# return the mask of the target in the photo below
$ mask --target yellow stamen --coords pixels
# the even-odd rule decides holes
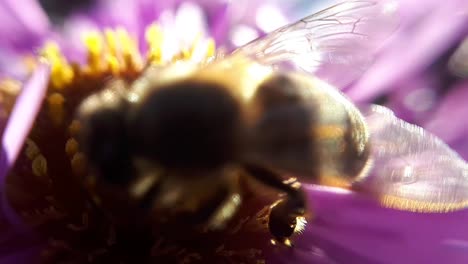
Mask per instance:
[[[1,92],[3,96],[3,94],[7,94],[11,96],[16,96],[21,89],[21,84],[19,81],[11,79],[7,78],[9,79],[4,79],[0,81]]]
[[[52,42],[47,42],[41,52],[43,57],[51,64],[51,84],[53,88],[59,89],[71,83],[74,77],[73,69],[68,63],[64,56],[61,53],[58,45]]]
[[[207,48],[206,55],[204,55],[208,58],[213,57],[215,55],[216,47],[215,42],[212,38],[208,39],[206,44]]]
[[[214,42],[212,39],[204,40],[201,35],[197,35],[190,49],[189,55],[187,59],[190,59],[198,61],[203,59],[204,58],[209,58],[213,56],[214,54]]]
[[[114,76],[118,76],[121,71],[122,71],[121,66],[122,66],[117,57],[109,54],[107,54],[105,58],[105,60],[108,66],[110,71]]]
[[[138,50],[138,44],[136,38],[132,38],[127,31],[121,28],[116,29],[116,33],[121,44],[121,51],[125,67],[128,69],[126,70],[136,71],[140,70],[142,65],[141,60],[140,54]]]
[[[185,48],[183,48],[181,52],[181,57],[183,60],[187,60],[191,59],[192,54],[191,49]]]
[[[60,93],[54,93],[50,95],[47,97],[49,112],[49,116],[55,125],[59,125],[62,123],[65,116],[65,111],[64,107],[65,99]]]
[[[78,152],[79,146],[78,142],[73,138],[71,138],[67,140],[65,147],[65,152],[66,152],[68,156],[72,156]]]
[[[25,143],[26,147],[25,152],[26,156],[31,160],[32,160],[40,154],[40,152],[39,148],[35,142],[30,139],[27,139]]]
[[[120,49],[118,37],[115,32],[107,28],[104,32],[105,37],[107,46],[107,52],[105,55],[105,61],[110,71],[113,75],[118,75],[119,73],[122,69],[121,65],[121,61],[119,59],[119,51]]]
[[[163,30],[156,24],[152,24],[146,29],[145,36],[148,45],[147,60],[143,61],[136,38],[130,35],[127,31],[122,28],[112,29],[106,29],[102,32],[94,31],[88,32],[83,36],[83,41],[87,51],[87,61],[85,65],[70,65],[56,43],[48,42],[42,50],[42,56],[52,65],[51,82],[51,87],[57,89],[61,89],[71,84],[75,79],[84,74],[98,76],[102,74],[110,74],[114,76],[138,74],[143,68],[144,64],[157,64],[161,65],[180,60],[189,60],[194,59],[200,61],[207,60],[215,54],[215,45],[213,39],[202,39],[201,34],[196,38],[191,45],[180,50],[177,54],[168,56],[168,52],[163,49],[165,39]],[[27,63],[33,65],[31,61]]]
[[[193,55],[197,49],[199,49],[201,46],[201,36],[202,38],[201,34],[197,34],[197,35],[194,40],[191,46],[190,51],[190,55]]]
[[[71,160],[71,165],[73,173],[77,176],[78,176],[82,177],[86,175],[87,168],[87,164],[85,156],[83,153],[82,153],[79,152],[74,155],[73,156]]]
[[[76,120],[73,120],[70,125],[69,124],[68,130],[71,136],[78,136],[81,126],[80,122]]]
[[[9,78],[0,80],[0,104],[2,108],[0,112],[2,112],[2,114],[8,114],[13,108],[15,101],[17,95],[18,95],[22,85],[21,82]]]
[[[118,47],[118,40],[116,35],[115,32],[110,29],[105,29],[104,32],[105,37],[107,46],[108,47],[108,51],[112,56],[117,57],[119,48]]]
[[[152,24],[146,29],[145,36],[146,40],[148,44],[148,51],[147,60],[155,64],[161,64],[162,62],[162,53],[163,55],[162,47],[163,41],[164,41],[162,29],[156,24]]]
[[[103,43],[101,34],[97,32],[88,32],[84,37],[84,43],[87,49],[88,53],[88,66],[91,72],[99,72],[103,71],[105,67],[104,66],[101,60],[103,53],[104,47],[103,49],[104,44]]]
[[[32,165],[32,171],[35,176],[42,177],[47,176],[47,162],[46,158],[42,155],[39,155],[33,160]]]

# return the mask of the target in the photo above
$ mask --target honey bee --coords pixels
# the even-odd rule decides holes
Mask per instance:
[[[384,206],[405,210],[440,212],[465,208],[468,201],[468,165],[441,141],[420,128],[400,120],[389,110],[380,106],[359,107],[350,102],[337,88],[353,80],[368,66],[380,40],[394,29],[395,15],[386,3],[365,0],[341,3],[290,24],[245,45],[228,54],[219,54],[204,63],[179,62],[166,66],[149,66],[133,83],[115,78],[101,91],[89,97],[82,103],[77,115],[83,126],[81,141],[94,173],[94,200],[118,222],[127,211],[123,207],[158,213],[155,221],[169,222],[182,215],[186,222],[212,229],[222,229],[242,204],[242,178],[253,179],[286,196],[272,206],[268,226],[275,241],[288,245],[300,218],[305,217],[307,205],[301,182],[346,188],[378,197]],[[287,180],[293,175],[298,180]],[[106,202],[107,195],[113,198]]]

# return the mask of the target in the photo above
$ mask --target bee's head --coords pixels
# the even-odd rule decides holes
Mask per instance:
[[[152,160],[167,168],[184,169],[215,169],[236,158],[239,144],[241,121],[240,105],[232,95],[221,84],[189,80],[184,80],[164,85],[153,90],[133,110],[130,120],[131,136],[136,155]]]

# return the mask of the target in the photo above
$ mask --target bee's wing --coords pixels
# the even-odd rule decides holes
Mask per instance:
[[[237,49],[234,53],[239,52],[249,56],[267,65],[291,64],[295,67],[316,75],[340,88],[351,82],[365,70],[373,60],[377,48],[388,35],[395,30],[397,24],[396,3],[385,1],[357,0],[349,1],[338,4],[278,29]]]
[[[369,106],[362,111],[366,118],[370,130],[373,168],[369,176],[356,184],[357,189],[361,189],[378,195],[383,205],[392,208],[424,212],[443,212],[468,207],[468,164],[438,138],[419,127],[405,122],[396,117],[393,112],[384,107],[378,106]]]

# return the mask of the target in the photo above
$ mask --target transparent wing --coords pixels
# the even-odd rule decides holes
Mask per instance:
[[[310,73],[313,73],[330,83],[340,88],[348,84],[361,74],[367,68],[374,58],[377,48],[387,36],[396,29],[398,19],[396,15],[396,4],[392,2],[374,1],[365,0],[361,1],[350,1],[337,4],[329,8],[304,18],[292,24],[287,25],[272,32],[239,48],[235,52],[240,52],[254,58],[260,62],[269,65],[276,65],[286,63]]]
[[[421,128],[398,119],[391,111],[384,107],[378,106],[371,106],[363,110],[370,129],[372,148],[373,167],[369,175],[356,184],[356,188],[377,194],[384,206],[406,210],[424,212],[444,212],[468,207],[468,164],[438,138],[425,131]]]

